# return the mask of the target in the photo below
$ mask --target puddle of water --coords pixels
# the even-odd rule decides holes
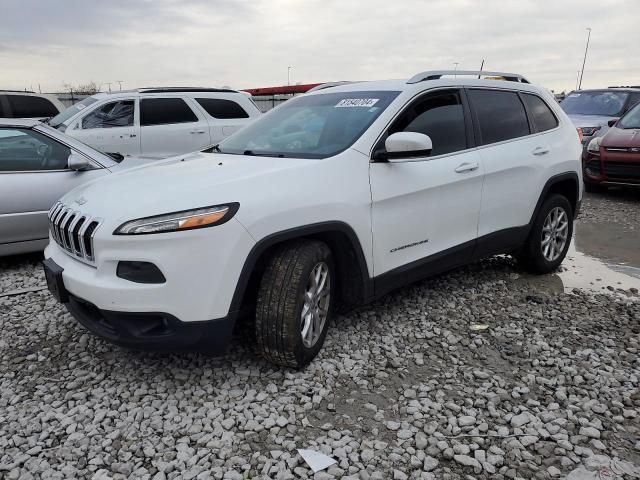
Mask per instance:
[[[566,258],[561,267],[562,271],[555,274],[561,279],[565,291],[570,291],[574,288],[584,289],[606,293],[610,291],[607,287],[626,290],[633,288],[640,290],[640,268],[628,265],[622,265],[599,260],[575,249],[575,242],[572,242]]]
[[[574,288],[601,293],[623,293],[619,290],[628,290],[634,288],[640,291],[640,268],[634,266],[617,264],[601,260],[576,250],[575,241],[572,241],[566,257],[558,271],[552,274],[539,276],[522,274],[516,281],[524,282],[538,290],[549,292],[571,292]]]

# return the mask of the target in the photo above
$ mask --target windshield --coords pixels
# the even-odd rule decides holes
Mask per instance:
[[[608,91],[587,91],[583,92],[575,92],[568,95],[560,104],[564,111],[568,114],[575,114],[605,116],[620,116],[628,96],[628,92]]]
[[[325,158],[335,155],[351,146],[398,95],[397,91],[352,91],[336,93],[326,93],[300,96],[290,100],[223,141],[219,145],[215,150],[222,153],[303,158]]]
[[[627,129],[640,129],[640,103],[638,103],[621,118],[618,122],[616,126],[620,128]]]
[[[70,118],[83,109],[97,101],[97,99],[93,97],[88,97],[83,100],[69,107],[51,119],[47,123],[52,126],[57,127],[63,123]]]

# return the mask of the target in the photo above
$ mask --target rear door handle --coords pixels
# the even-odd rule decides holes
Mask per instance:
[[[455,168],[455,172],[458,173],[463,173],[477,170],[479,168],[479,164],[477,162],[469,163],[465,162]]]
[[[549,153],[549,149],[544,147],[536,147],[532,152],[533,155],[538,156],[544,155],[548,153]]]
[[[190,133],[193,134],[204,134],[205,132],[205,130],[191,130]]]

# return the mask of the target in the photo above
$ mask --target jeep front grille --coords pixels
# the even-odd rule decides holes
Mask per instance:
[[[76,258],[86,263],[94,264],[95,260],[95,254],[93,244],[93,238],[95,233],[101,222],[101,219],[92,217],[89,215],[75,210],[58,201],[50,210],[48,215],[49,219],[49,229],[52,237],[59,246]]]

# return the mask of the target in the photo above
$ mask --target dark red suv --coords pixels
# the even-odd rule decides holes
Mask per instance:
[[[606,186],[615,185],[640,186],[640,103],[638,103],[617,121],[610,121],[611,127],[604,136],[592,139],[587,147],[587,153],[583,166],[585,187],[587,191],[594,191],[603,190]]]

